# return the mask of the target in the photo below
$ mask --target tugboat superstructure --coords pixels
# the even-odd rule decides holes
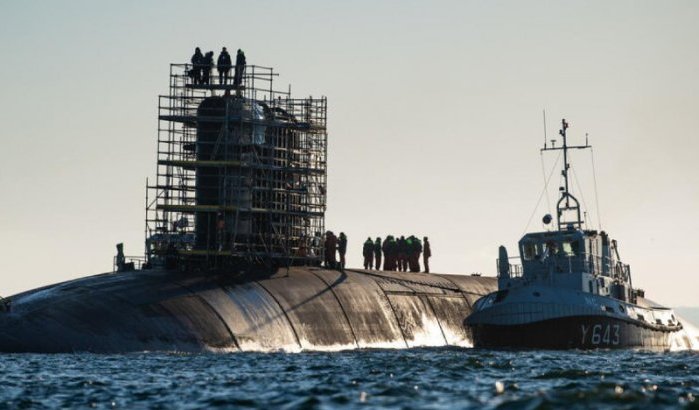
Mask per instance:
[[[563,119],[561,131],[562,146],[543,147],[542,151],[562,150],[563,160],[561,195],[557,203],[556,230],[524,234],[518,245],[522,264],[510,265],[506,249],[501,245],[498,262],[498,290],[478,300],[474,306],[474,313],[467,318],[466,324],[471,330],[475,347],[548,348],[558,349],[577,348],[615,348],[638,347],[657,349],[669,349],[672,343],[671,335],[683,328],[671,309],[659,306],[645,299],[643,291],[633,288],[630,267],[621,261],[617,242],[609,237],[607,232],[585,229],[579,201],[569,190],[569,149],[591,149],[586,140],[585,145],[569,146],[567,139],[568,123]],[[553,217],[547,214],[542,221],[547,225],[553,224]]]

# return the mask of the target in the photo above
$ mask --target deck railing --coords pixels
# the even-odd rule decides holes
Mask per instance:
[[[143,268],[143,266],[147,261],[146,256],[125,256],[124,268],[123,271],[139,270]],[[117,256],[113,256],[113,272],[119,271],[119,268],[117,260]]]
[[[588,254],[570,255],[571,256],[558,254],[550,257],[542,261],[545,266],[548,263],[553,264],[554,271],[560,273],[587,272],[599,276],[617,277],[623,281],[627,281],[630,276],[630,266],[619,261],[615,261],[610,258]],[[521,277],[523,273],[523,266],[519,263],[510,263],[514,259],[519,259],[519,257],[510,257],[507,264],[510,277]],[[506,272],[501,272],[501,264],[498,258],[496,262],[497,277],[499,277]]]

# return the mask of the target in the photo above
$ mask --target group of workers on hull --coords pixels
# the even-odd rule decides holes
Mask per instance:
[[[374,240],[370,237],[364,242],[363,247],[364,269],[372,270],[421,272],[420,261],[421,254],[423,260],[425,273],[429,273],[429,259],[431,255],[431,247],[428,237],[424,237],[422,242],[414,234],[408,237],[402,236],[397,239],[389,234],[384,241],[379,237]],[[337,237],[332,231],[328,231],[324,237],[325,266],[333,269],[337,268],[344,269],[346,263],[347,237],[343,231]],[[339,261],[336,259],[339,253]]]
[[[381,270],[382,254],[383,252],[383,270],[387,271],[420,272],[420,257],[422,256],[424,267],[424,272],[429,274],[429,259],[431,256],[431,246],[428,237],[423,237],[423,243],[415,235],[403,236],[397,238],[389,234],[382,244],[380,236],[372,243],[371,238],[367,238],[364,244],[363,251],[365,269],[372,269],[372,263],[376,270]]]
[[[211,72],[214,66],[214,52],[210,51],[203,55],[199,47],[196,47],[195,51],[191,58],[192,69],[188,73],[194,85],[207,85],[211,84]],[[217,59],[216,66],[219,76],[219,84],[227,84],[230,70],[233,67],[231,57],[224,46]],[[237,51],[233,81],[233,86],[241,86],[246,64],[246,58],[244,53],[240,48]]]

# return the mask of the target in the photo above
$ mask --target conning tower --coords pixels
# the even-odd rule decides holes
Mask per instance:
[[[327,101],[325,97],[292,98],[290,86],[287,91],[275,90],[273,78],[279,75],[271,68],[247,65],[240,85],[219,82],[212,75],[208,84],[193,83],[190,64],[172,64],[170,70],[170,93],[159,98],[157,183],[149,186],[146,225],[146,252],[149,263],[181,263],[216,268],[238,265],[242,262],[278,266],[319,264],[320,260],[326,203]]]

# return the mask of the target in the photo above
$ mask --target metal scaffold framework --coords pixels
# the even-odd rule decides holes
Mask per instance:
[[[318,264],[321,259],[326,204],[327,98],[292,98],[290,91],[275,91],[273,81],[278,74],[271,68],[247,65],[238,86],[211,76],[208,84],[203,84],[192,76],[192,65],[174,63],[170,68],[169,95],[159,96],[157,171],[156,183],[148,186],[146,226],[146,253],[149,261],[161,260],[176,254],[178,259],[220,268],[240,261],[281,265]]]

